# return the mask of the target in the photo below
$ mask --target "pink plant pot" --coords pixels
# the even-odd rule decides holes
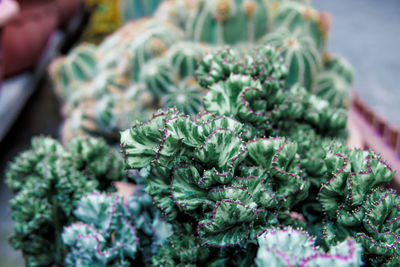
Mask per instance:
[[[57,0],[58,10],[59,10],[60,22],[60,26],[65,27],[70,20],[76,13],[80,8],[83,8],[84,4],[84,0]]]
[[[27,70],[33,67],[43,52],[47,44],[49,38],[58,25],[58,14],[57,3],[52,0],[39,0],[31,1],[26,0],[20,1],[21,11],[17,16],[7,23],[3,29],[3,36],[2,41],[3,51],[4,73],[5,77],[17,74]]]

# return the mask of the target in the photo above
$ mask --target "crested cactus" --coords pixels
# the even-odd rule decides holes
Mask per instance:
[[[66,266],[132,266],[138,249],[138,240],[136,230],[130,221],[129,216],[122,203],[122,198],[115,196],[96,193],[92,193],[83,197],[74,211],[74,215],[79,221],[65,228],[62,234],[62,239],[64,243],[70,250],[65,260]]]
[[[269,13],[266,3],[262,0],[206,0],[199,1],[198,8],[195,9],[194,13],[190,16],[185,28],[185,34],[189,40],[213,44],[237,44],[243,42],[254,42],[267,33],[269,26]]]
[[[126,210],[136,229],[139,240],[139,251],[141,254],[142,259],[147,265],[150,264],[151,258],[153,255],[157,254],[160,249],[160,247],[164,245],[165,241],[172,233],[172,227],[170,224],[166,223],[160,212],[153,203],[152,198],[143,191],[143,186],[137,186],[133,194],[127,199]]]
[[[182,219],[189,216],[197,228],[197,235],[205,245],[219,247],[231,246],[243,244],[252,239],[266,227],[277,224],[280,212],[285,212],[307,196],[308,183],[302,178],[298,164],[297,145],[282,139],[257,139],[246,142],[248,131],[246,127],[233,119],[222,117],[214,117],[207,114],[192,120],[172,109],[157,114],[148,122],[137,125],[122,133],[121,143],[128,167],[138,169],[150,166],[150,173],[146,179],[146,191],[151,194],[156,204],[163,212],[169,221]],[[250,224],[251,228],[246,227]]]
[[[284,58],[286,66],[288,66],[289,70],[288,76],[286,80],[286,86],[289,87],[297,83],[305,87],[310,91],[321,68],[321,58],[320,54],[310,38],[308,36],[291,33],[283,30],[281,31],[274,32],[263,37],[260,41],[260,43],[267,44],[274,46],[281,52]]]
[[[221,51],[213,55],[206,56],[201,63],[197,73],[199,83],[209,89],[204,101],[206,111],[215,113],[220,115],[231,116],[255,128],[261,136],[289,136],[294,125],[307,123],[321,136],[340,136],[344,129],[346,121],[346,115],[344,110],[330,108],[328,103],[309,93],[299,86],[295,86],[287,90],[281,89],[287,73],[279,53],[267,46],[253,51],[252,55],[239,59],[232,50]]]
[[[340,266],[355,267],[362,266],[362,251],[361,246],[352,239],[348,239],[330,249],[328,254],[316,247],[315,242],[306,232],[289,228],[285,229],[270,229],[258,238],[259,248],[255,262],[259,267],[266,266],[276,267],[285,266]]]
[[[318,50],[321,54],[325,51],[326,47],[327,37],[328,34],[327,29],[324,28],[320,18],[319,12],[313,9],[309,6],[301,3],[297,3],[294,1],[286,1],[281,5],[279,6],[274,17],[273,22],[273,27],[275,31],[286,30],[294,34],[305,36],[309,37],[314,43]]]
[[[50,138],[37,138],[32,140],[32,149],[25,152],[18,157],[10,165],[6,175],[6,182],[9,187],[16,195],[10,202],[12,212],[11,217],[15,222],[14,229],[15,233],[10,240],[11,245],[16,249],[21,249],[28,266],[37,266],[57,264],[62,265],[66,250],[61,240],[61,232],[63,226],[73,221],[72,212],[76,204],[83,195],[92,192],[97,189],[110,190],[112,181],[124,179],[123,164],[122,158],[117,154],[101,140],[77,138],[64,148],[56,141]]]
[[[325,60],[323,70],[319,74],[316,82],[314,86],[312,91],[317,95],[326,100],[330,103],[335,106],[348,106],[349,104],[350,95],[353,83],[353,71],[351,66],[344,58],[337,56],[328,56]]]

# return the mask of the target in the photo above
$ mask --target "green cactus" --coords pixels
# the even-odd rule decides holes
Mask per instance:
[[[83,195],[92,192],[97,189],[112,190],[111,183],[116,180],[125,180],[124,165],[122,158],[102,140],[79,138],[72,141],[65,149],[55,140],[45,137],[32,139],[32,149],[21,154],[10,165],[6,175],[6,183],[16,195],[10,202],[11,208],[11,217],[15,223],[14,228],[15,233],[9,240],[13,248],[22,250],[27,266],[40,266],[56,264],[63,265],[64,258],[67,251],[61,240],[62,227],[73,222],[74,218],[72,212],[76,204]]]
[[[79,86],[83,83],[92,80],[96,76],[97,72],[96,51],[96,46],[89,44],[82,44],[77,47],[70,52],[68,57],[60,58],[53,62],[50,68],[53,82],[59,95],[64,98],[68,97],[69,93],[70,93],[69,88],[75,86]]]
[[[226,44],[237,44],[243,42],[248,42],[253,43],[266,34],[269,28],[269,13],[266,3],[262,0],[204,0],[199,2],[199,6],[194,10],[195,14],[190,16],[185,28],[185,34],[189,40],[219,45]]]
[[[342,106],[348,107],[352,89],[353,83],[353,71],[351,66],[344,58],[337,56],[328,56],[324,63],[324,68],[319,74],[316,82],[313,88],[313,92],[317,95],[326,100],[330,103],[335,106],[344,107]]]
[[[130,217],[122,203],[122,199],[117,196],[94,193],[83,197],[74,211],[74,215],[79,221],[63,229],[62,240],[69,250],[64,263],[68,266],[132,266],[138,249],[138,241],[136,230],[130,221]]]
[[[295,34],[282,30],[264,36],[260,41],[260,43],[275,46],[281,53],[284,58],[286,66],[289,68],[288,76],[286,80],[286,85],[288,88],[297,83],[303,86],[310,91],[321,68],[321,58],[320,54],[310,38],[304,35]]]
[[[313,9],[308,5],[307,5],[293,1],[285,1],[277,10],[273,20],[273,27],[275,31],[285,30],[297,35],[306,36],[310,38],[314,43],[318,50],[321,54],[325,51],[326,47],[327,39],[328,32],[322,26],[319,15],[319,12]]]
[[[126,22],[133,19],[137,19],[146,16],[151,16],[156,10],[159,4],[163,2],[163,0],[122,0],[121,3],[121,10],[123,21]]]
[[[352,239],[348,239],[330,249],[328,254],[316,247],[315,242],[306,232],[287,228],[285,229],[271,229],[267,231],[258,238],[259,247],[256,260],[257,266],[269,266],[273,267],[290,266],[340,266],[355,267],[362,266],[362,251],[361,246]]]

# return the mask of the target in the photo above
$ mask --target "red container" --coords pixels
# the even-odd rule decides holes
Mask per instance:
[[[83,8],[84,4],[84,0],[57,0],[57,4],[59,12],[60,20],[60,26],[65,27],[70,20],[77,12],[80,8]]]
[[[49,38],[58,25],[59,16],[57,2],[52,0],[19,0],[21,11],[17,16],[7,23],[3,30],[3,37],[2,42],[3,46],[4,74],[6,77],[20,73],[33,67],[43,52],[47,44]]]

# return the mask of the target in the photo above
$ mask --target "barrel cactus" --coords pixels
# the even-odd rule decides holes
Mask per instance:
[[[275,31],[286,30],[298,35],[304,35],[309,37],[314,43],[320,53],[324,52],[326,48],[327,37],[328,35],[327,29],[324,28],[320,18],[319,12],[313,9],[308,5],[303,4],[292,1],[285,1],[277,10],[273,20],[273,27]]]
[[[132,266],[136,256],[139,242],[136,229],[134,227],[130,217],[122,203],[122,198],[117,196],[95,193],[83,196],[73,214],[79,221],[63,229],[62,240],[69,250],[64,263],[68,266]]]
[[[68,57],[60,58],[54,61],[51,66],[50,70],[55,87],[57,91],[61,96],[66,97],[68,96],[70,87],[76,86],[88,81],[92,80],[97,74],[96,49],[95,45],[87,44],[82,44],[70,52]]]
[[[301,35],[282,30],[264,36],[260,41],[260,43],[275,46],[281,52],[286,64],[289,69],[288,76],[286,80],[286,86],[289,87],[297,83],[305,87],[310,91],[315,82],[315,80],[322,66],[321,59],[321,55],[312,41],[307,35]]]
[[[254,42],[267,33],[269,26],[269,13],[266,3],[262,0],[206,0],[199,1],[199,5],[192,16],[190,16],[185,29],[185,34],[189,40],[213,44],[237,44],[243,42]]]
[[[324,61],[324,65],[323,69],[319,74],[316,82],[313,88],[313,92],[317,95],[326,100],[335,106],[348,106],[354,79],[353,71],[351,65],[344,58],[337,56],[327,56]]]
[[[159,4],[160,4],[165,0],[121,0],[121,10],[123,21],[126,22],[133,19],[137,19],[144,16],[151,16],[156,10]]]
[[[258,239],[259,247],[256,260],[257,266],[271,266],[275,267],[284,266],[340,266],[355,267],[362,266],[362,247],[352,239],[348,239],[330,249],[328,254],[316,247],[315,242],[306,232],[299,230],[295,230],[291,228],[285,228],[283,229],[271,229],[262,234]]]

